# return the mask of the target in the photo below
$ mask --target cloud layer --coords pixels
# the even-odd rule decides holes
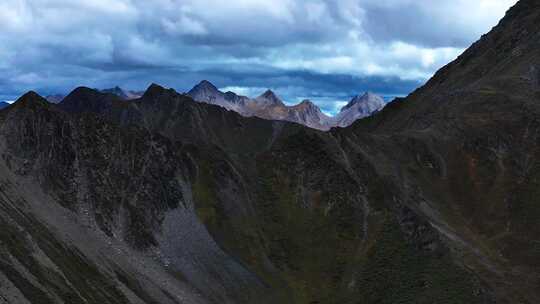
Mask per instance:
[[[465,48],[496,24],[515,0],[340,0],[276,0],[270,1],[248,0],[27,0],[3,0],[0,5],[0,95],[9,98],[32,88],[43,94],[62,92],[79,85],[102,87],[120,85],[130,89],[142,89],[152,81],[181,90],[187,90],[201,79],[207,79],[222,87],[232,87],[240,92],[255,92],[259,88],[272,88],[289,100],[308,97],[320,102],[326,112],[332,112],[338,103],[359,92],[369,90],[388,95],[405,95],[430,77],[434,71],[453,59]]]

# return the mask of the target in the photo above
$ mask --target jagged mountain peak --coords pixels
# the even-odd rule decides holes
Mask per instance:
[[[233,92],[229,91],[225,93],[221,91],[214,85],[210,81],[204,80],[198,84],[191,89],[187,94],[192,98],[197,101],[217,105],[226,108],[226,109],[235,111],[239,113],[246,114],[245,111],[246,111],[245,106],[249,99],[249,98],[244,96],[240,96]]]
[[[300,105],[315,106],[315,105],[312,101],[308,99],[305,99],[301,101]]]
[[[376,94],[369,92],[364,93],[356,96],[351,99],[348,104],[341,108],[340,112],[338,114],[334,119],[337,126],[342,127],[346,127],[350,125],[357,120],[363,118],[367,117],[381,110],[386,104],[383,98]]]
[[[191,89],[191,90],[187,93],[191,95],[194,94],[200,94],[204,92],[208,92],[215,93],[219,92],[218,88],[208,80],[202,80],[202,81]]]
[[[294,107],[301,110],[311,110],[319,112],[321,111],[319,107],[310,100],[309,99],[305,99],[296,105]]]
[[[284,105],[282,101],[272,90],[268,89],[262,94],[258,97],[257,96],[256,101],[264,105],[270,106],[271,105]]]
[[[343,112],[357,104],[364,104],[368,105],[371,104],[375,106],[375,107],[380,106],[385,104],[384,99],[380,96],[369,91],[362,94],[360,94],[354,97],[350,100],[348,104],[343,107],[342,108],[340,112]]]
[[[270,89],[267,89],[264,93],[259,96],[261,97],[270,99],[273,98],[277,99],[277,97],[275,93]]]
[[[147,99],[149,98],[153,98],[157,97],[165,92],[166,90],[165,88],[155,83],[152,83],[146,90],[143,95],[142,98]]]
[[[214,84],[207,80],[202,80],[199,84],[199,86],[207,87],[211,87],[216,88],[216,86]]]

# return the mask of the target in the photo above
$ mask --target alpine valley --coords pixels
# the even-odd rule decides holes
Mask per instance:
[[[381,98],[369,93],[355,98],[334,118],[327,117],[310,101],[287,107],[271,90],[254,99],[218,90],[206,80],[185,95],[152,83],[144,93],[94,90],[80,86],[54,104],[31,90],[0,111],[0,303],[81,303],[96,304],[159,303],[296,304],[453,303],[540,303],[540,30],[540,0],[520,0],[495,28],[406,98],[398,98],[384,107]]]

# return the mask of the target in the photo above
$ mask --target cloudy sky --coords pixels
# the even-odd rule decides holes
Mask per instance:
[[[202,79],[209,80],[219,87],[250,96],[257,95],[267,88],[273,89],[287,101],[292,103],[305,98],[311,98],[327,112],[333,112],[352,96],[367,90],[387,96],[405,95],[424,82],[439,68],[450,61],[497,23],[514,0],[256,0],[0,0],[0,100],[11,100],[31,88],[42,94],[65,93],[79,85],[102,88],[118,85],[128,89],[141,90],[153,82],[185,92]]]

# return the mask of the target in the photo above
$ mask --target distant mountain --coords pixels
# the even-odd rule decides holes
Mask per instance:
[[[103,93],[108,93],[113,94],[119,97],[124,100],[131,100],[139,98],[143,95],[144,92],[141,92],[126,90],[123,89],[118,86],[114,86],[116,87],[112,88],[100,90]]]
[[[51,103],[57,104],[61,102],[65,97],[65,95],[59,94],[55,94],[53,95],[49,95],[45,97],[46,100]]]
[[[268,90],[259,96],[253,99],[245,96],[240,96],[232,92],[222,92],[214,85],[207,80],[203,80],[187,93],[191,97],[197,101],[221,106],[229,110],[233,110],[245,116],[255,116],[266,119],[273,120],[281,120],[299,123],[312,128],[323,130],[327,130],[336,126],[345,127],[353,123],[355,120],[366,117],[378,111],[384,106],[385,102],[380,96],[370,93],[355,97],[348,105],[343,108],[338,116],[334,118],[326,115],[321,111],[319,107],[309,100],[304,100],[299,104],[292,106],[287,106],[272,90]]]
[[[245,109],[246,105],[250,100],[249,98],[244,96],[240,96],[232,92],[222,92],[219,90],[211,83],[209,81],[203,80],[188,92],[188,95],[195,100],[207,103],[221,106],[229,110],[232,110],[245,115]]]
[[[332,122],[332,118],[324,114],[320,109],[320,108],[307,99],[298,104],[293,106],[286,106],[270,89],[260,96],[253,100],[252,105],[252,114],[255,116],[272,120],[281,120],[299,123],[312,128],[323,130],[328,130],[333,126]]]
[[[288,120],[300,122],[300,123],[309,127],[321,129],[328,129],[332,125],[331,121],[331,117],[324,114],[319,107],[309,100],[303,100],[301,103],[290,108],[289,116]]]
[[[118,86],[114,86],[116,87],[105,89],[100,89],[102,90],[94,89],[103,93],[113,94],[119,97],[123,100],[131,100],[136,99],[142,97],[144,92],[137,91],[125,90]],[[45,97],[46,100],[51,103],[58,104],[62,102],[66,95],[62,94],[53,94]]]
[[[352,124],[356,120],[370,116],[379,111],[386,105],[386,103],[383,98],[377,95],[370,92],[364,93],[366,94],[356,96],[345,106],[341,110],[335,118],[335,125],[341,127],[346,127]]]
[[[261,95],[255,99],[256,103],[261,107],[276,106],[285,106],[285,105],[281,99],[277,97],[275,93],[271,90],[267,90]]]
[[[0,102],[0,110],[5,108],[10,105],[9,103],[5,102]]]

